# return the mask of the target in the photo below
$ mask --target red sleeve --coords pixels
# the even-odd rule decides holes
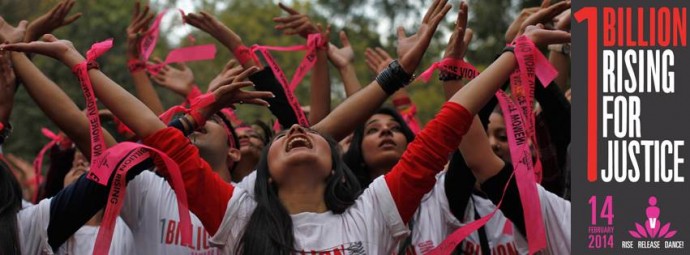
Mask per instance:
[[[385,177],[386,181],[399,213],[405,224],[409,221],[420,204],[422,197],[432,189],[436,181],[435,175],[443,169],[450,153],[457,149],[463,136],[467,131],[473,119],[473,115],[460,105],[452,102],[447,102],[437,115],[418,135],[413,142],[409,144],[401,159]]]
[[[232,185],[225,182],[216,174],[212,170],[208,163],[201,158],[197,148],[191,144],[187,138],[176,128],[168,127],[157,132],[143,139],[144,144],[160,150],[165,153],[176,162],[179,166],[187,195],[190,209],[202,222],[209,234],[214,235],[218,229],[222,221],[229,201],[232,195],[234,188]],[[159,167],[159,172],[166,176],[168,175],[167,170]],[[164,166],[161,160],[156,158],[156,166]]]

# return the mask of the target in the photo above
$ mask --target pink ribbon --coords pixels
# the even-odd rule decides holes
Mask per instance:
[[[46,128],[42,128],[41,131],[44,136],[51,140],[41,149],[36,157],[33,162],[33,166],[35,175],[34,180],[34,184],[37,191],[40,184],[41,179],[42,175],[42,166],[44,157],[46,152],[61,140],[62,138],[48,129]],[[34,192],[33,201],[37,203],[38,196],[38,192]]]
[[[176,63],[190,62],[195,61],[210,60],[215,58],[216,48],[214,44],[208,44],[204,45],[201,45],[178,48],[171,51],[163,62],[158,64],[147,64],[147,69],[150,73],[154,75],[158,73],[161,68],[169,64]]]
[[[81,84],[87,107],[87,116],[89,120],[89,125],[91,145],[91,168],[88,174],[87,178],[100,184],[106,186],[111,175],[115,171],[115,176],[109,194],[108,204],[106,204],[106,211],[94,247],[93,254],[107,254],[109,250],[116,218],[123,203],[126,183],[125,178],[127,171],[147,158],[150,152],[158,154],[163,160],[169,173],[173,188],[176,194],[180,216],[182,242],[189,245],[192,241],[192,227],[187,204],[187,198],[179,167],[169,158],[165,154],[146,146],[127,142],[121,143],[107,150],[102,132],[100,120],[92,85],[87,68],[88,64],[107,51],[112,47],[112,38],[92,45],[91,49],[87,52],[86,61],[74,66],[73,71],[77,76]],[[118,162],[123,162],[118,166]]]
[[[524,221],[526,226],[526,230],[529,249],[529,253],[533,254],[545,248],[546,246],[546,239],[544,225],[541,210],[539,194],[537,190],[531,152],[526,131],[524,125],[527,120],[522,111],[504,92],[499,90],[496,95],[503,113],[506,126],[506,131],[511,155],[511,159],[514,169],[516,182],[524,212]]]
[[[308,35],[308,36],[306,45],[300,45],[283,47],[265,46],[256,45],[252,46],[250,50],[251,52],[258,51],[263,55],[274,74],[282,86],[288,101],[294,113],[296,114],[299,124],[304,127],[309,127],[309,123],[297,99],[294,94],[294,89],[297,87],[304,77],[315,64],[317,59],[316,54],[316,50],[324,45],[328,41],[324,38],[322,38],[321,34],[316,33]],[[288,83],[286,76],[273,57],[270,55],[269,50],[278,51],[292,51],[307,50],[306,54],[297,69],[291,81]]]
[[[441,61],[433,63],[429,68],[422,73],[419,77],[423,82],[427,83],[431,78],[433,74],[436,69],[440,69],[444,71],[449,72],[462,77],[470,79],[473,79],[480,74],[475,67],[461,59],[446,58]]]
[[[534,134],[534,117],[532,111],[534,92],[534,76],[537,76],[545,87],[557,76],[557,72],[527,37],[521,36],[512,44],[516,46],[515,53],[519,68],[511,75],[511,90],[517,104],[503,92],[499,90],[496,94],[505,119],[511,158],[514,168],[514,174],[524,212],[524,221],[526,226],[529,254],[533,254],[546,248],[546,237],[539,196],[536,185],[536,171],[541,172],[541,165],[539,161],[533,165],[532,156],[528,140],[537,138]],[[429,254],[450,254],[461,241],[485,224],[495,213],[502,203],[509,181],[504,188],[504,192],[496,209],[486,216],[462,227],[453,233]],[[503,230],[512,232],[512,226],[510,230]],[[427,78],[432,74],[426,74]],[[536,145],[536,140],[532,142]]]
[[[144,61],[147,61],[152,53],[158,40],[159,36],[160,23],[167,10],[162,10],[157,16],[148,31],[144,33],[141,42],[140,46],[140,50],[141,56]]]
[[[502,203],[506,193],[506,191],[510,182],[515,175],[514,173],[513,173],[504,187],[504,190],[501,198],[498,204],[494,210],[488,214],[476,220],[471,222],[456,230],[451,234],[443,241],[436,247],[427,253],[427,255],[447,255],[451,254],[460,243],[464,240],[472,233],[476,231],[487,223],[495,214],[499,209]]]
[[[416,105],[412,104],[409,108],[403,111],[401,111],[401,114],[404,120],[407,124],[408,126],[415,135],[420,132],[421,129],[418,122],[417,122],[415,117],[417,112],[417,110]]]

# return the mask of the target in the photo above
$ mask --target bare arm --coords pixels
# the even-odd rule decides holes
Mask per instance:
[[[139,62],[141,68],[144,64],[139,51],[139,46],[141,42],[141,34],[145,33],[148,29],[148,25],[154,17],[154,13],[149,13],[149,6],[145,4],[144,11],[140,10],[140,4],[138,1],[135,3],[132,20],[127,28],[127,56],[129,62]],[[152,85],[144,68],[132,69],[130,67],[130,72],[134,84],[136,97],[148,107],[152,111],[157,115],[163,114],[164,108],[158,95]]]
[[[328,67],[327,49],[317,49],[317,59],[311,78],[311,90],[310,101],[311,111],[309,115],[309,123],[317,123],[327,116],[331,108],[331,99],[330,95],[331,91],[330,85],[330,79]]]
[[[90,149],[89,123],[87,118],[74,102],[65,94],[60,87],[42,73],[28,58],[24,53],[18,52],[11,53],[15,71],[23,80],[26,90],[36,103],[51,121],[57,125],[77,146],[87,158],[91,155]],[[103,133],[107,145],[110,146],[116,143],[114,139],[105,129]]]

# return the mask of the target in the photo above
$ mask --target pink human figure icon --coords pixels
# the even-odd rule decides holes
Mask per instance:
[[[656,206],[657,202],[657,200],[655,196],[650,196],[649,200],[648,201],[649,205],[646,210],[647,222],[646,226],[648,231],[651,235],[653,237],[655,237],[659,229],[658,224],[658,219],[660,215],[660,208]]]

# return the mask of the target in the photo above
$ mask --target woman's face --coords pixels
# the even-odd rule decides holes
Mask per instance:
[[[332,166],[331,149],[327,140],[314,130],[307,129],[295,124],[291,128],[276,136],[268,151],[268,161],[269,173],[273,181],[278,184],[285,183],[287,179],[293,176],[297,178],[302,178],[305,176],[312,176],[318,180],[324,180],[330,175],[333,168]],[[305,169],[310,171],[307,173],[289,172],[292,170],[303,170]]]
[[[392,116],[385,114],[375,114],[366,122],[361,146],[362,154],[366,165],[371,169],[386,168],[395,164],[401,157],[407,146],[407,139],[402,131],[401,126]]]
[[[74,182],[82,175],[89,171],[90,165],[89,161],[86,158],[80,151],[76,151],[74,157],[72,164],[72,168],[70,170],[65,176],[62,184],[66,187]]]
[[[507,162],[511,162],[505,124],[504,119],[502,115],[494,112],[490,114],[489,120],[488,131],[489,141],[494,153],[502,159]]]
[[[254,158],[259,158],[262,150],[264,147],[264,142],[261,135],[252,127],[242,127],[236,129],[240,144],[240,151],[243,157]]]

